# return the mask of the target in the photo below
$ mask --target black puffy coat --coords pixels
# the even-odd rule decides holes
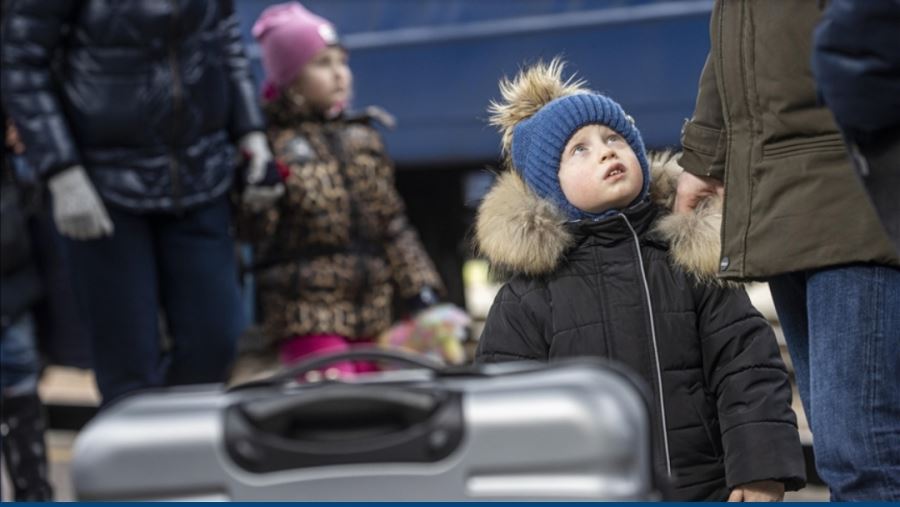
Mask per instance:
[[[800,488],[805,482],[804,462],[791,401],[791,388],[771,327],[753,307],[742,288],[724,287],[674,265],[670,258],[671,229],[664,235],[657,226],[662,214],[656,203],[646,203],[627,213],[595,223],[568,224],[556,211],[529,191],[516,173],[508,171],[487,196],[479,212],[477,235],[481,250],[495,265],[518,273],[499,292],[490,311],[477,353],[478,361],[489,362],[531,359],[548,360],[577,356],[599,356],[619,361],[638,373],[652,388],[655,464],[660,473],[672,473],[675,500],[726,499],[730,488],[753,481],[769,479],[784,481],[788,489]],[[681,223],[701,230],[697,223]]]
[[[3,21],[2,75],[4,104],[20,129],[32,166],[46,178],[77,163],[85,166],[104,200],[134,211],[170,210],[202,204],[224,193],[231,183],[237,160],[235,141],[243,134],[264,128],[241,43],[238,25],[231,0],[6,0]]]
[[[820,95],[832,112],[845,137],[869,195],[896,249],[900,254],[900,200],[897,195],[900,188],[900,37],[897,32],[900,27],[900,0],[831,0],[815,32],[813,67]]]

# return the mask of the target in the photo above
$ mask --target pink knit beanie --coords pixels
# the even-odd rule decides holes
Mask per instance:
[[[263,65],[266,75],[263,91],[263,95],[268,98],[275,96],[285,87],[292,83],[303,67],[307,63],[320,51],[324,48],[338,43],[336,31],[330,22],[312,13],[297,2],[287,2],[267,7],[253,25],[252,34],[260,44]]]

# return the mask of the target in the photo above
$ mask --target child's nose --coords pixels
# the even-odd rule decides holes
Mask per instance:
[[[600,151],[600,163],[605,162],[616,157],[616,152],[610,147],[605,144],[603,144]]]

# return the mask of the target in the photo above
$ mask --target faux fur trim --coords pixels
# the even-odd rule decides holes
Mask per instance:
[[[479,209],[476,224],[476,238],[479,252],[501,271],[531,275],[540,275],[554,271],[573,242],[572,234],[565,227],[566,218],[557,208],[531,191],[515,171],[506,171],[498,177],[497,182],[485,197]],[[721,199],[715,198],[704,202],[691,214],[667,214],[656,222],[655,230],[670,246],[670,254],[674,263],[704,283],[727,285],[716,277],[720,247]],[[677,178],[682,169],[677,163],[678,155],[670,152],[649,154],[652,178],[651,197],[662,209],[671,210],[674,203]]]
[[[678,163],[679,154],[671,151],[664,151],[662,152],[652,152],[648,153],[648,159],[650,167],[651,181],[650,196],[653,201],[662,208],[671,210],[674,206],[678,178],[682,171],[682,169]]]
[[[717,277],[721,242],[720,232],[722,219],[722,199],[717,196],[704,199],[691,214],[671,213],[674,206],[678,177],[683,169],[677,164],[678,156],[669,152],[651,155],[651,172],[652,176],[651,197],[656,203],[669,212],[656,222],[655,231],[669,244],[672,261],[703,283],[727,286],[733,285]]]
[[[541,199],[527,187],[522,178],[515,171],[507,171],[500,175],[497,182],[485,197],[479,208],[476,223],[476,238],[479,250],[498,270],[531,275],[537,275],[553,271],[566,250],[572,245],[573,237],[564,226],[566,219],[560,210],[547,200]]]

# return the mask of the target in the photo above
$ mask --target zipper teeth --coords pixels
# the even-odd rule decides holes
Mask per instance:
[[[351,251],[355,249],[356,258],[355,269],[360,277],[360,283],[356,297],[354,301],[359,316],[355,326],[357,336],[361,336],[365,326],[362,318],[366,292],[368,288],[368,272],[362,254],[362,249],[358,245],[362,242],[361,225],[362,215],[357,201],[350,187],[350,178],[344,167],[345,159],[342,148],[337,137],[337,133],[333,131],[326,131],[325,136],[337,161],[336,166],[346,188],[350,207],[350,230],[349,247]]]
[[[667,426],[666,415],[659,357],[655,327],[653,316],[653,310],[648,283],[640,251],[640,246],[638,236],[629,221],[625,215],[620,215],[623,219],[632,234],[638,256],[640,270],[646,299],[648,307],[649,317],[657,378],[658,389],[663,431],[662,430],[666,460],[667,474],[671,476],[671,468],[669,447],[667,433]]]

